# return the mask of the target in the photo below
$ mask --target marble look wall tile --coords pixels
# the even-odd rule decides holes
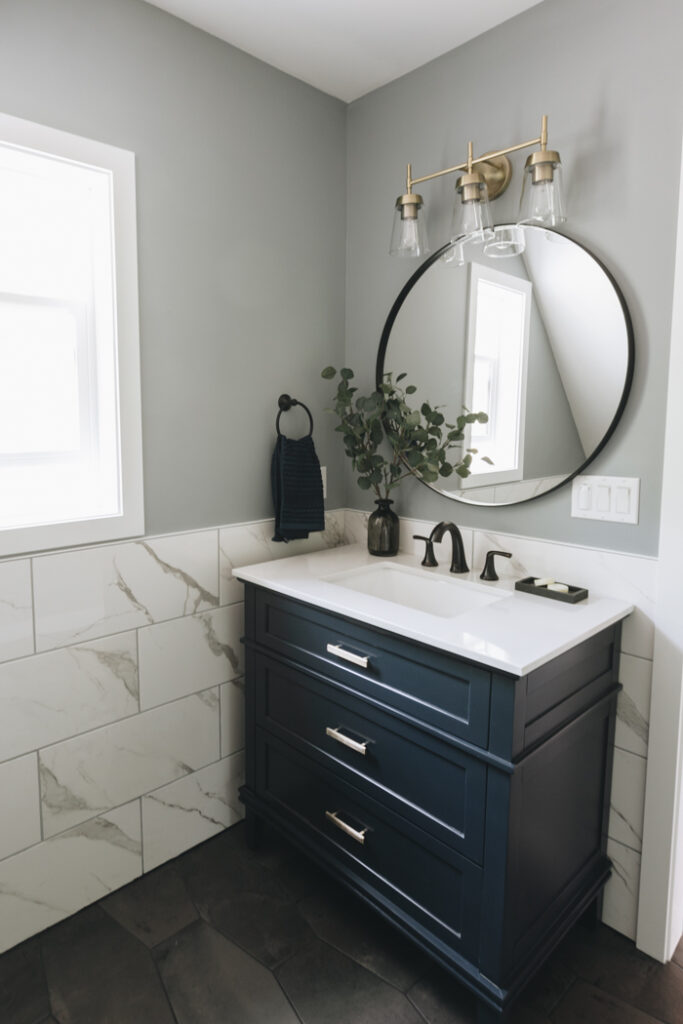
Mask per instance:
[[[610,803],[610,812],[608,832],[609,837],[634,850],[639,852],[642,846],[646,769],[646,759],[638,755],[615,748]]]
[[[139,631],[140,687],[140,702],[143,710],[228,681],[243,671],[242,638],[244,622],[243,605],[238,604],[144,628]]]
[[[346,509],[344,516],[344,531],[346,543],[367,545],[367,525],[369,513],[363,511],[352,509]]]
[[[37,754],[31,754],[0,764],[0,860],[39,842],[41,838]]]
[[[245,734],[244,713],[245,709],[244,692],[245,685],[243,677],[238,677],[220,687],[221,721],[221,756],[225,757],[245,747]]]
[[[217,689],[211,689],[60,743],[41,751],[39,757],[43,827],[45,836],[51,836],[216,761],[219,757],[219,698]]]
[[[41,556],[34,560],[34,587],[37,650],[45,650],[115,633],[218,606],[218,564],[217,531],[209,530]]]
[[[233,577],[233,570],[241,566],[258,563],[318,550],[336,547],[344,543],[344,510],[334,510],[325,513],[326,531],[313,533],[307,538],[286,543],[273,541],[274,522],[270,520],[243,525],[225,527],[220,530],[220,604],[224,605],[243,601],[243,584]]]
[[[135,802],[84,823],[60,836],[50,839],[0,862],[0,953],[139,876],[142,868],[139,802]]]
[[[602,918],[603,922],[634,941],[636,933],[641,858],[640,854],[610,838],[607,845],[607,854],[613,863],[613,871],[604,891]]]
[[[33,750],[137,713],[139,709],[136,636],[133,631],[111,637],[10,662],[0,665],[0,761]]]
[[[33,626],[30,563],[28,559],[0,563],[0,661],[21,657],[33,653]]]
[[[615,742],[616,746],[642,756],[647,756],[648,746],[649,720],[652,680],[652,661],[625,654],[621,654],[619,680],[624,686],[618,697]]]
[[[240,820],[244,814],[243,806],[239,800],[238,791],[244,780],[244,757],[240,752],[141,798],[144,845],[144,870],[149,871],[193,846],[207,839]]]
[[[552,576],[561,581],[586,587],[596,595],[609,596],[634,604],[635,612],[624,621],[622,636],[622,650],[629,654],[651,659],[653,654],[657,563],[655,559],[514,536],[475,531],[473,568],[481,572],[487,550],[495,548],[511,551],[514,557],[509,560],[498,559],[497,570],[501,578],[519,578],[527,575]]]

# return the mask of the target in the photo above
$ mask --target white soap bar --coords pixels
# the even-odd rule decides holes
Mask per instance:
[[[569,593],[569,586],[565,584],[561,583],[553,583],[548,585],[548,590],[552,590],[558,592],[565,593]]]
[[[534,586],[538,587],[551,585],[555,582],[554,578],[540,578],[538,579],[534,579]]]

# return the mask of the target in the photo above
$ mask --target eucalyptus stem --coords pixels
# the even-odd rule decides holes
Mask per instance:
[[[418,389],[413,385],[400,386],[407,374],[385,374],[380,388],[367,395],[358,395],[358,389],[350,383],[354,377],[352,369],[327,367],[320,376],[331,381],[339,374],[333,409],[340,421],[335,431],[342,433],[346,453],[352,461],[359,487],[364,490],[373,489],[379,499],[388,499],[390,493],[402,480],[411,475],[431,484],[454,473],[463,478],[470,475],[473,455],[477,454],[476,449],[469,448],[462,452],[467,426],[477,422],[487,422],[486,413],[463,412],[454,423],[447,423],[439,407],[423,401],[419,408],[413,408],[408,401]],[[448,455],[456,449],[459,456],[452,462]]]

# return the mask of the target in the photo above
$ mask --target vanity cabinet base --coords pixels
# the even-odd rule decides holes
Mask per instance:
[[[246,809],[248,843],[257,843],[260,823],[265,821],[375,909],[478,996],[480,1024],[504,1021],[514,1001],[565,934],[597,901],[611,871],[605,848],[617,684],[618,627],[611,627],[523,678],[502,674],[248,585],[246,596],[246,783],[240,793]],[[369,652],[368,662],[356,670],[325,656],[323,640],[335,647],[341,637],[354,651]],[[415,779],[405,777],[414,751]]]

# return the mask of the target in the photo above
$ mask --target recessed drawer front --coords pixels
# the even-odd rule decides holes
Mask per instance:
[[[247,587],[248,635],[277,654],[342,682],[347,686],[412,718],[481,747],[487,747],[491,679],[488,671],[432,649],[417,645],[265,590]]]
[[[260,656],[254,656],[252,682],[255,689],[256,723],[342,774],[345,779],[473,860],[482,862],[486,766],[482,762],[366,703],[319,681]]]
[[[296,827],[311,829],[328,854],[341,862],[406,913],[463,955],[475,956],[477,945],[479,896],[481,885],[481,869],[469,861],[380,806],[354,788],[335,779],[309,759],[257,730],[257,794],[289,817]]]

